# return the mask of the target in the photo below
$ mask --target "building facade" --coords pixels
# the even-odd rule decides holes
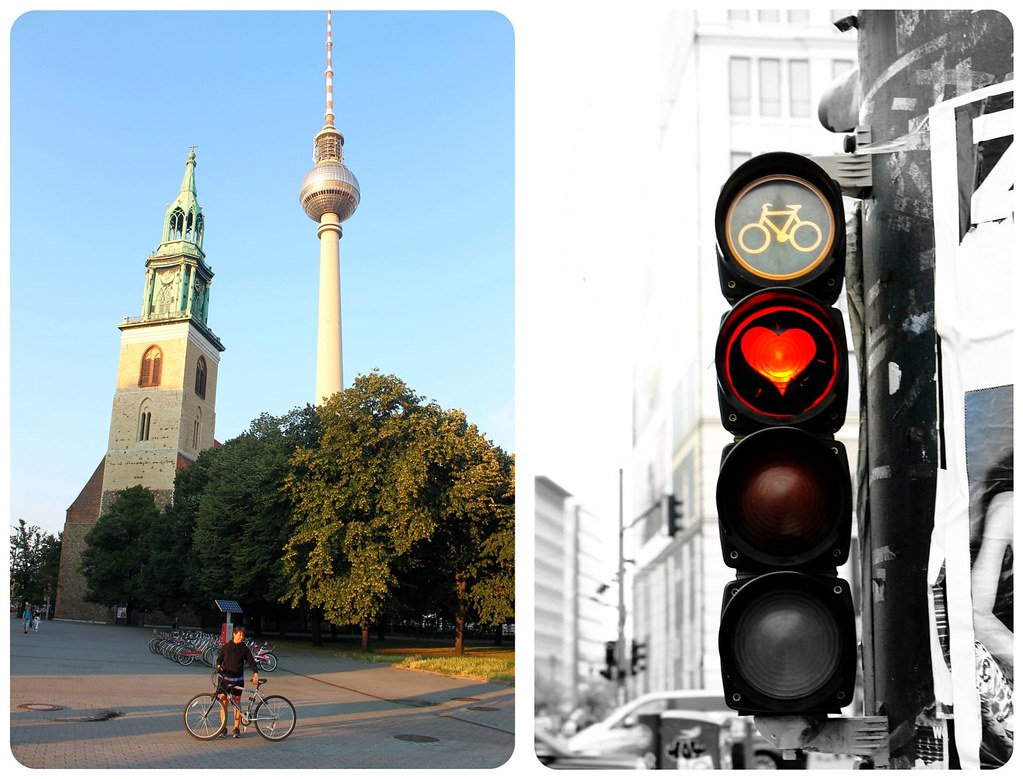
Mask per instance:
[[[606,686],[606,681],[599,673],[605,666],[605,643],[615,639],[617,611],[614,602],[616,566],[615,545],[609,542],[608,524],[596,516],[557,483],[542,475],[535,478],[535,567],[534,576],[535,614],[534,643],[536,704],[554,704],[566,713],[583,704],[589,688]]]
[[[192,463],[201,451],[214,445],[216,393],[220,356],[225,347],[208,326],[210,291],[213,275],[202,248],[205,223],[196,195],[195,176],[196,158],[193,150],[188,156],[182,184],[174,201],[166,209],[160,246],[147,258],[140,317],[126,317],[118,326],[121,332],[119,364],[113,403],[107,453],[66,514],[55,613],[60,618],[106,620],[108,608],[84,601],[86,584],[78,568],[87,533],[116,498],[118,491],[140,485],[152,491],[159,508],[173,501],[174,480],[178,471]]]
[[[721,560],[715,493],[721,452],[733,438],[720,426],[713,352],[721,318],[730,308],[720,292],[715,250],[714,213],[719,189],[736,166],[756,154],[779,150],[820,155],[837,153],[841,140],[822,128],[817,117],[817,101],[834,79],[856,66],[856,33],[841,33],[832,22],[847,14],[823,10],[781,11],[729,11],[723,10],[669,12],[661,28],[663,56],[660,89],[660,131],[657,172],[650,199],[653,216],[636,308],[637,340],[634,348],[631,475],[631,517],[646,517],[629,528],[626,556],[635,560],[631,578],[630,637],[647,645],[646,671],[630,678],[630,695],[654,690],[721,687],[717,635],[722,593],[733,572]],[[846,423],[839,434],[855,464],[858,394],[851,386]],[[681,528],[669,537],[662,512],[651,510],[667,493],[680,500]]]

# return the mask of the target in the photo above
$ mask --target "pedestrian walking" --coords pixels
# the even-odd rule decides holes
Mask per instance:
[[[41,619],[41,615],[39,609],[34,609],[32,615],[32,627],[34,632],[39,632],[39,630]]]
[[[32,616],[31,608],[26,601],[24,608],[22,616],[24,623],[24,633],[26,634],[29,632]]]

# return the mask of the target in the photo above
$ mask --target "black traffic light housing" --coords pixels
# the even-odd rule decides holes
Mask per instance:
[[[662,497],[661,507],[664,524],[668,536],[672,537],[682,528],[681,509],[681,501],[673,495],[664,494]]]
[[[843,319],[840,312],[801,290],[777,288],[755,292],[742,299],[722,318],[715,356],[722,424],[732,433],[748,433],[767,425],[792,425],[820,432],[836,432],[844,422],[848,395],[848,356]]]
[[[605,668],[600,671],[600,675],[609,680],[614,680],[618,678],[617,645],[617,641],[609,641],[605,643]]]
[[[781,287],[800,288],[830,304],[837,299],[844,279],[846,234],[841,189],[817,163],[804,156],[783,151],[764,154],[751,158],[737,168],[722,187],[715,214],[719,275],[722,293],[731,304],[759,289]]]
[[[725,588],[719,634],[719,648],[725,699],[742,714],[762,715],[779,714],[834,713],[853,702],[858,657],[854,610],[848,582],[835,576],[814,575],[791,571],[773,571],[759,576],[733,581]]]
[[[833,437],[845,420],[848,393],[848,352],[841,313],[834,307],[844,279],[845,241],[844,214],[839,186],[812,160],[786,152],[773,152],[746,161],[724,184],[715,213],[721,291],[732,307],[722,318],[715,352],[721,422],[736,440],[723,449],[716,494],[723,560],[736,574],[723,593],[718,643],[726,702],[740,713],[765,716],[833,713],[852,702],[856,676],[857,649],[854,611],[849,584],[837,576],[837,566],[847,561],[851,543],[851,480],[845,447]]]
[[[646,644],[633,639],[631,646],[632,653],[631,656],[631,671],[634,676],[646,669]]]
[[[851,487],[848,461],[844,444],[812,435],[798,428],[777,427],[760,430],[723,449],[716,495],[722,553],[729,566],[743,570],[774,568],[797,570],[821,570],[844,564],[848,557],[851,532]]]

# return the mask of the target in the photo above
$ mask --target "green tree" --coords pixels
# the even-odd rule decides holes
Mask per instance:
[[[469,599],[481,624],[497,627],[497,636],[500,641],[500,628],[506,622],[514,618],[515,568],[515,486],[513,457],[502,450],[497,450],[497,456],[501,464],[502,476],[498,495],[495,501],[494,530],[482,541],[480,548],[480,560],[475,579],[469,593]]]
[[[448,593],[439,593],[438,602],[451,604],[455,630],[455,650],[463,654],[466,623],[471,619],[490,625],[499,625],[514,614],[514,479],[512,458],[489,442],[460,410],[448,410],[440,415],[429,452],[430,493],[436,522],[428,545],[430,566],[445,573],[444,584]]]
[[[384,613],[396,584],[396,567],[414,544],[429,537],[435,524],[427,491],[430,486],[423,453],[439,410],[435,405],[427,405],[397,377],[375,373],[357,377],[352,387],[331,397],[318,410],[322,434],[317,446],[297,449],[293,461],[294,471],[285,479],[285,488],[295,506],[293,530],[285,546],[284,565],[289,584],[286,597],[294,606],[304,601],[323,610],[324,616],[333,623],[359,625],[364,650],[369,648],[370,625]]]
[[[179,470],[176,475],[173,504],[165,508],[160,521],[150,525],[142,540],[148,553],[139,577],[139,587],[142,598],[154,608],[170,616],[175,616],[187,611],[200,611],[211,604],[201,601],[196,595],[193,582],[198,564],[193,546],[193,540],[199,501],[218,449],[212,448],[202,451],[190,467]]]
[[[10,537],[10,600],[20,606],[27,602],[34,604],[52,603],[55,593],[60,560],[61,534],[56,535],[43,533],[37,525],[28,526],[24,519],[19,519],[17,527]]]
[[[141,573],[148,557],[148,551],[143,540],[152,526],[160,521],[160,512],[156,507],[153,493],[141,486],[135,486],[118,492],[108,511],[102,515],[85,536],[86,546],[82,553],[81,564],[87,587],[84,600],[102,605],[111,606],[123,604],[129,608],[129,620],[133,610],[140,608],[147,610],[153,608],[140,587]]]
[[[291,457],[298,446],[314,446],[319,434],[315,408],[307,405],[278,418],[265,413],[252,422],[245,433],[225,443],[210,459],[195,513],[193,543],[196,565],[192,578],[196,597],[208,607],[217,598],[228,597],[239,601],[251,617],[267,616],[282,621],[290,614],[282,604],[287,585],[281,556],[290,530],[291,502],[281,487],[289,471]]]

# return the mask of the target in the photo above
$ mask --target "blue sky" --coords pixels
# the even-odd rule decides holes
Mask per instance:
[[[165,207],[176,195],[190,145],[196,144],[198,199],[206,218],[205,253],[214,277],[208,323],[225,345],[219,373],[216,432],[222,442],[240,433],[261,413],[281,414],[313,400],[318,259],[316,227],[298,205],[298,185],[311,166],[312,138],[323,125],[326,14],[319,12],[31,12],[16,19],[10,33],[10,301],[11,515],[52,533],[106,451],[119,348],[118,321],[139,314],[146,258],[159,244]],[[334,109],[336,127],[345,135],[345,160],[360,182],[362,202],[343,230],[341,258],[345,384],[374,369],[393,374],[445,408],[461,408],[495,444],[514,452],[515,31],[505,16],[491,12],[333,12]]]

